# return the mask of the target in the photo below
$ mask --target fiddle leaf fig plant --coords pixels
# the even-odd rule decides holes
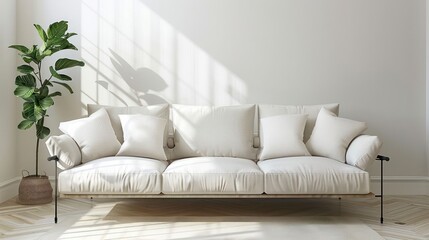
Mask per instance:
[[[51,24],[46,31],[39,24],[34,25],[42,41],[41,46],[35,45],[28,47],[21,45],[12,45],[8,47],[17,50],[21,58],[25,64],[18,66],[17,70],[19,73],[15,80],[16,88],[14,92],[15,96],[19,97],[24,101],[22,113],[23,120],[18,124],[18,128],[23,130],[30,129],[34,124],[36,129],[36,176],[39,175],[38,167],[39,153],[39,140],[47,137],[50,133],[50,129],[45,126],[45,117],[48,117],[47,110],[54,105],[54,98],[63,94],[59,91],[50,92],[54,84],[59,85],[65,88],[72,94],[73,90],[67,82],[72,81],[71,77],[60,72],[62,70],[75,67],[82,67],[86,64],[82,61],[66,58],[61,58],[57,60],[53,66],[47,66],[46,69],[49,69],[50,76],[46,77],[42,75],[44,59],[58,52],[65,50],[79,50],[67,39],[78,34],[74,33],[68,33],[68,21],[60,21]]]

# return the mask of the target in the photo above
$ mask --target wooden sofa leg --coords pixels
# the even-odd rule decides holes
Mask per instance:
[[[58,201],[58,179],[57,175],[58,161],[59,160],[57,156],[55,155],[47,158],[48,161],[55,161],[55,200],[54,198],[55,204],[55,214],[54,221],[56,225],[58,222],[58,204],[57,199]]]
[[[380,195],[376,195],[376,197],[380,197],[380,223],[382,224],[384,223],[383,212],[384,211],[383,206],[383,202],[384,192],[383,185],[384,181],[383,177],[384,177],[383,165],[383,161],[389,161],[390,159],[390,158],[385,156],[379,155],[378,155],[376,159],[377,160],[379,160],[381,165],[381,173],[380,186],[381,188]]]

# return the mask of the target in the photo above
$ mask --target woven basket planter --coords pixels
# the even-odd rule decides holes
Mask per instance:
[[[19,194],[17,199],[17,203],[27,205],[45,204],[52,202],[53,198],[52,196],[53,190],[51,185],[47,176],[43,176],[29,175],[30,176],[23,177],[20,183],[19,188]]]

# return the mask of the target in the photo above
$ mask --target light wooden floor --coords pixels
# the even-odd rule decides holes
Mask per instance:
[[[90,211],[96,211],[108,209],[108,213],[103,220],[122,218],[132,219],[137,216],[140,221],[145,221],[145,217],[149,217],[151,221],[158,219],[174,221],[178,218],[207,217],[213,217],[214,221],[220,217],[228,217],[228,221],[234,221],[234,218],[244,221],[250,221],[257,217],[266,217],[272,220],[281,217],[306,217],[339,216],[349,218],[358,219],[374,230],[386,239],[429,239],[429,196],[386,196],[385,201],[385,224],[379,224],[379,199],[375,198],[369,199],[234,199],[103,199],[92,200],[80,199],[61,199],[59,205],[60,221],[76,221],[76,216],[81,216]],[[51,231],[56,226],[53,222],[53,204],[34,206],[25,206],[16,204],[14,198],[0,205],[0,238],[23,239],[36,239]],[[84,221],[96,221],[89,218]]]

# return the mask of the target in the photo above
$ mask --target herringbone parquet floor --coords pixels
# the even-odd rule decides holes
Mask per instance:
[[[103,217],[103,221],[122,218],[132,222],[134,218],[135,220],[151,222],[158,219],[173,221],[178,218],[193,218],[201,216],[212,217],[216,222],[217,217],[228,217],[228,221],[234,222],[236,218],[241,222],[250,221],[257,217],[267,217],[271,220],[282,217],[305,217],[316,218],[332,216],[338,216],[348,218],[358,219],[386,239],[429,239],[429,196],[386,196],[385,201],[385,224],[379,224],[379,199],[344,199],[340,200],[334,199],[118,199],[99,199],[95,200],[77,199],[61,199],[59,205],[60,221],[67,221],[90,225],[99,221],[96,214],[90,214],[84,217],[86,213],[91,212],[104,211],[109,213]],[[34,206],[25,206],[16,204],[14,198],[0,205],[0,238],[21,239],[37,239],[52,231],[56,225],[53,224],[53,204]]]

